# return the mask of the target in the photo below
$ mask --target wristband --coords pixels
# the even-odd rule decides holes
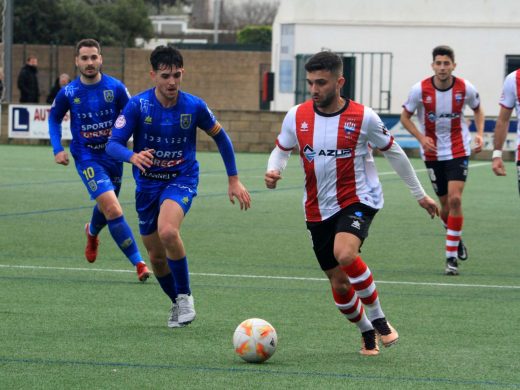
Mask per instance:
[[[502,158],[502,150],[494,150],[492,154],[492,159],[498,158]]]

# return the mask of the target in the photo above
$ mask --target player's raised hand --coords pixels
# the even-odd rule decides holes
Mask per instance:
[[[437,203],[431,198],[427,195],[426,196],[419,200],[418,201],[419,205],[426,210],[433,220],[434,216],[439,216],[439,209]]]
[[[59,164],[66,166],[69,164],[69,160],[68,153],[65,151],[61,151],[54,156],[55,160],[56,163]]]
[[[143,150],[138,153],[134,153],[130,159],[130,163],[131,163],[137,167],[143,172],[145,172],[148,167],[149,169],[152,165],[153,159],[153,153],[155,153],[155,149],[146,149],[148,150]]]
[[[264,180],[267,188],[271,189],[275,189],[277,184],[278,180],[282,179],[280,172],[281,171],[274,170],[270,171],[267,171],[265,174]]]
[[[250,195],[248,191],[238,178],[238,176],[230,176],[229,178],[228,195],[231,203],[235,205],[235,196],[239,202],[241,210],[246,210],[251,207],[251,199]]]

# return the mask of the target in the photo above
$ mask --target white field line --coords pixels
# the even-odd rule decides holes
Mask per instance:
[[[494,285],[476,284],[454,283],[420,282],[396,281],[390,281],[376,280],[376,283],[381,284],[410,285],[425,286],[448,287],[490,288],[493,289],[516,289],[520,290],[520,285],[516,286],[512,285]],[[282,276],[258,275],[236,274],[204,273],[192,273],[189,275],[196,276],[201,276],[248,279],[292,280],[293,281],[315,281],[324,282],[328,280],[325,278],[300,277]],[[46,270],[80,271],[93,272],[118,273],[134,273],[133,270],[104,269],[94,268],[57,267],[22,265],[14,265],[0,264],[0,268],[19,269]]]

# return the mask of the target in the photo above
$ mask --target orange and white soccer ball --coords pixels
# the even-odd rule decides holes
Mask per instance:
[[[278,340],[275,328],[268,322],[262,319],[256,318],[250,318],[239,324],[234,333],[233,338],[233,343],[235,351],[243,360],[253,363],[260,363],[265,361],[273,355],[276,349]]]

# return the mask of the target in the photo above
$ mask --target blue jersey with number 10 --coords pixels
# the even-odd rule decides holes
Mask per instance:
[[[70,110],[71,131],[73,140],[70,145],[70,151],[76,161],[83,161],[92,159],[109,158],[105,153],[105,147],[116,119],[131,97],[122,82],[102,73],[102,78],[97,84],[83,84],[78,77],[59,91],[52,105],[49,117],[49,131],[54,154],[64,150],[61,144],[61,123],[66,113]]]
[[[112,142],[125,146],[128,140],[133,134],[134,152],[150,149],[155,150],[152,166],[143,175],[137,167],[133,166],[133,171],[138,190],[152,189],[163,185],[165,181],[187,177],[198,180],[199,166],[196,157],[196,131],[198,126],[212,137],[220,131],[221,127],[211,111],[203,100],[186,92],[179,91],[177,102],[174,107],[164,108],[155,96],[155,87],[130,99],[122,114],[115,123],[110,141],[109,150],[112,154]],[[123,151],[119,148],[122,153],[117,153],[117,157],[123,158],[128,162],[133,153],[127,149]]]

